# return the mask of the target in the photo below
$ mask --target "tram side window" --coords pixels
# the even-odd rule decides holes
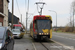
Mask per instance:
[[[37,29],[37,23],[36,25],[37,21],[35,19],[34,24],[34,29]]]
[[[37,29],[36,23],[34,23],[34,28]]]

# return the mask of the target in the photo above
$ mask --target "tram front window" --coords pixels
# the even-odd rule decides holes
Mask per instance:
[[[50,29],[50,20],[37,20],[37,25],[38,29]]]
[[[50,29],[50,20],[37,20],[37,23],[38,33],[43,33],[42,29]]]

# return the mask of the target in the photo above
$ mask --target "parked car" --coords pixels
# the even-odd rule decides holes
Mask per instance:
[[[12,29],[13,34],[14,38],[22,38],[24,35],[25,34],[21,32],[20,29]]]
[[[20,31],[23,31],[23,26],[20,24],[14,24],[13,27],[13,29],[20,29]]]
[[[7,28],[9,27],[0,27],[0,50],[13,50],[14,44],[14,38],[12,32]]]

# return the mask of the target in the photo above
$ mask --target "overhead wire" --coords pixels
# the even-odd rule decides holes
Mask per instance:
[[[28,1],[28,5],[27,12],[29,12],[29,0]]]
[[[18,3],[18,1],[16,0],[17,7],[19,12],[19,14],[21,14]]]
[[[42,1],[44,0],[39,0],[39,2]]]
[[[27,10],[26,7],[26,0],[25,1],[25,14]]]

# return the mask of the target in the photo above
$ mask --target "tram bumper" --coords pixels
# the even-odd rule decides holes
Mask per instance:
[[[50,38],[50,35],[37,35],[38,38],[42,38],[40,37],[45,38],[47,37]]]
[[[50,34],[48,33],[44,33],[40,34],[34,34],[34,38],[36,39],[47,38],[45,37],[50,38]]]

